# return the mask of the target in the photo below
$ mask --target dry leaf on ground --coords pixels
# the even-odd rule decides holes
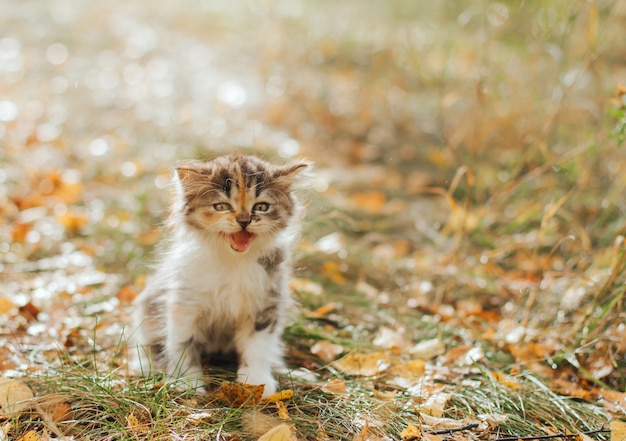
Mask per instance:
[[[143,423],[137,418],[133,412],[129,413],[126,418],[127,423],[127,427],[133,434],[140,435],[146,433],[149,429],[149,424]]]
[[[278,415],[281,419],[289,419],[290,417],[289,413],[285,404],[283,401],[277,401],[276,404]]]
[[[316,342],[311,348],[311,352],[319,357],[325,361],[329,361],[333,360],[344,351],[344,347],[326,340]]]
[[[369,353],[371,354],[352,353],[332,363],[333,366],[348,375],[365,376],[373,376],[386,370],[390,365],[390,361],[387,355],[381,352]]]
[[[615,420],[610,423],[611,441],[626,441],[626,422]]]
[[[428,360],[445,353],[445,345],[438,339],[432,339],[430,340],[426,340],[418,343],[408,350],[408,352],[417,358],[425,360]]]
[[[270,430],[259,438],[258,437],[258,441],[295,441],[296,439],[294,436],[290,426],[286,424],[280,424]]]
[[[34,430],[30,430],[18,439],[17,441],[41,441],[42,439],[39,434],[35,431]]]
[[[415,426],[411,424],[408,424],[407,428],[402,431],[401,434],[401,440],[406,441],[417,440],[422,438],[422,434],[420,430]]]
[[[325,384],[322,388],[323,391],[327,393],[340,394],[346,393],[346,386],[344,381],[340,379],[332,379]]]
[[[251,406],[260,403],[265,385],[252,385],[236,382],[223,382],[221,388],[224,399],[228,402],[231,407]]]
[[[0,380],[0,408],[4,414],[9,414],[9,415],[18,413],[29,405],[28,401],[34,397],[33,393],[30,388],[19,380],[2,377]]]
[[[263,401],[264,402],[268,403],[282,401],[289,399],[293,397],[294,393],[292,389],[286,389],[275,393],[265,398]]]

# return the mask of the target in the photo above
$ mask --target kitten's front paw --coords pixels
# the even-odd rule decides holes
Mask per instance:
[[[258,385],[262,384],[265,386],[262,397],[265,398],[277,392],[277,383],[270,371],[256,371],[248,367],[241,367],[237,373],[238,381],[252,385]]]

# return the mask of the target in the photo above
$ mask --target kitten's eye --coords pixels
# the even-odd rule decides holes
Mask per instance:
[[[267,212],[268,211],[270,206],[268,203],[262,202],[260,203],[258,203],[253,206],[253,211],[263,212]]]
[[[228,211],[232,210],[232,208],[230,204],[221,202],[223,203],[217,203],[213,205],[213,208],[217,211]]]

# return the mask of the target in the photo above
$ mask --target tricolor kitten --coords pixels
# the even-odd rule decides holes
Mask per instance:
[[[169,376],[186,378],[195,388],[202,383],[202,354],[235,351],[238,358],[238,380],[250,384],[265,384],[264,397],[277,391],[271,368],[282,367],[282,348],[281,339],[286,313],[291,304],[288,286],[290,248],[300,207],[293,190],[300,181],[298,174],[310,165],[305,162],[295,162],[281,166],[276,166],[252,156],[233,154],[207,162],[193,162],[176,167],[174,181],[177,192],[168,223],[171,234],[153,278],[136,300],[134,314],[135,328],[131,350],[136,353],[135,368],[149,374],[154,368],[166,370]]]

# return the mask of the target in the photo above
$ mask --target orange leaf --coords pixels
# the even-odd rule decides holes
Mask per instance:
[[[86,224],[88,220],[87,215],[81,211],[75,209],[73,210],[68,210],[68,212],[58,217],[60,222],[64,226],[67,231],[72,232],[76,232],[81,230]]]
[[[407,428],[402,431],[400,436],[402,440],[407,441],[416,440],[421,439],[422,435],[420,430],[415,426],[411,424],[408,424]]]
[[[321,275],[325,278],[335,283],[340,284],[344,284],[346,281],[339,267],[336,262],[327,261],[322,264]]]
[[[123,304],[128,304],[132,303],[135,298],[136,298],[138,294],[131,286],[127,285],[123,287],[118,291],[117,296],[118,300]]]
[[[27,233],[31,230],[32,226],[30,224],[14,222],[12,226],[11,234],[13,242],[20,243],[24,243],[26,239]]]
[[[369,354],[352,353],[332,363],[334,367],[349,375],[366,376],[373,376],[386,370],[390,365],[390,361],[387,355],[381,352],[377,352]]]
[[[387,200],[385,194],[381,192],[371,191],[373,192],[365,192],[353,194],[351,197],[353,204],[359,209],[365,211],[369,213],[376,214],[381,212]]]
[[[232,407],[252,406],[261,402],[265,385],[252,385],[236,382],[223,382],[221,388],[222,393],[224,398],[229,404]]]
[[[346,392],[346,386],[344,381],[339,379],[335,379],[328,381],[322,388],[323,391],[327,393],[340,394],[342,394]]]

